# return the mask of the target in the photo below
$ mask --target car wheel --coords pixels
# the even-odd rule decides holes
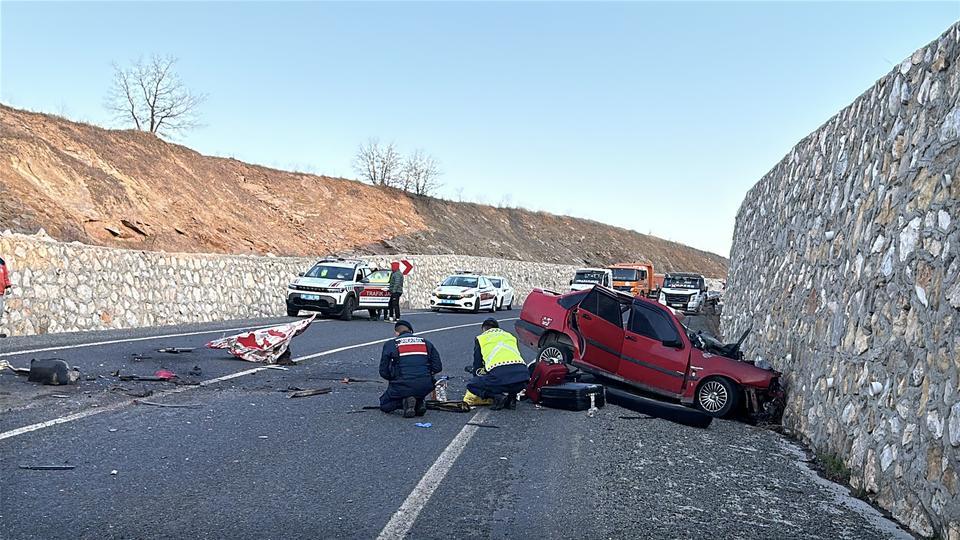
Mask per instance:
[[[504,306],[503,302],[505,301],[501,298],[500,298],[497,303],[497,310],[503,310]]]
[[[737,385],[728,379],[718,377],[705,380],[701,384],[696,393],[696,406],[707,414],[714,417],[723,417],[730,413],[736,406],[739,399],[739,391]]]
[[[299,309],[293,308],[289,306],[288,305],[286,312],[287,312],[287,316],[293,317],[297,317],[299,314]]]
[[[480,312],[480,302],[479,297],[476,301],[472,312],[475,313],[475,314]]]
[[[353,312],[356,310],[357,304],[356,298],[352,296],[348,296],[345,302],[344,306],[340,315],[340,320],[347,321],[351,321],[353,316]]]
[[[569,364],[572,359],[572,351],[565,345],[556,341],[548,341],[539,348],[536,359],[540,361],[551,363],[558,363]]]
[[[490,313],[495,313],[497,310],[497,300],[494,298],[491,302],[489,310]]]

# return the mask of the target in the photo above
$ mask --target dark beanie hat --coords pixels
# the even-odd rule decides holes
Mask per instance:
[[[399,331],[400,327],[404,327],[410,330],[411,331],[413,331],[413,327],[411,323],[405,320],[398,320],[395,324],[394,329]]]

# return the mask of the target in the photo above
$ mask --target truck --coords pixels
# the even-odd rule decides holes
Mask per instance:
[[[646,263],[620,263],[609,267],[612,273],[613,283],[613,289],[635,296],[640,295],[649,296],[656,288],[654,280],[654,270],[652,264]]]
[[[681,311],[686,314],[697,314],[702,313],[708,302],[707,288],[705,278],[700,274],[685,272],[673,272],[665,275],[658,299],[659,303]]]
[[[613,282],[613,276],[611,270],[606,268],[580,268],[575,271],[575,277],[570,281],[571,291],[577,291],[589,289],[596,285],[611,287]]]
[[[570,364],[601,378],[613,380],[668,400],[674,400],[712,416],[723,417],[744,409],[756,418],[774,418],[782,412],[784,392],[780,384],[781,374],[763,363],[757,365],[744,361],[741,348],[747,332],[735,343],[722,343],[714,337],[688,329],[673,310],[643,296],[634,297],[599,285],[587,290],[560,294],[535,288],[525,301],[515,327],[520,343],[536,351],[536,361]]]

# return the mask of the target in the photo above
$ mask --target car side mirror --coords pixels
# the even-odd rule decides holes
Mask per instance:
[[[305,272],[299,272],[297,275],[300,277],[304,277],[305,276]]]
[[[665,347],[673,348],[678,350],[683,348],[683,342],[678,339],[673,340],[662,340],[662,345]]]

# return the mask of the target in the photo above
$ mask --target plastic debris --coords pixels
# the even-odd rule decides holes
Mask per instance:
[[[164,348],[157,349],[157,352],[162,353],[175,354],[179,354],[192,352],[195,348],[187,347],[166,347]]]
[[[500,426],[489,424],[480,423],[474,422],[467,422],[466,425],[488,428],[500,428]]]
[[[176,378],[176,374],[169,370],[163,369],[155,371],[154,376],[159,378],[163,380],[170,380]]]
[[[434,388],[434,397],[436,401],[443,402],[447,401],[447,385],[449,377],[448,376],[444,376],[436,381]]]
[[[310,389],[297,391],[293,392],[288,395],[288,398],[295,398],[306,397],[323,394],[330,393],[333,389],[328,387],[326,388]]]
[[[257,437],[260,439],[268,439],[268,436],[264,435],[262,435]]]
[[[207,342],[207,348],[226,349],[236,357],[246,361],[275,364],[287,353],[292,339],[306,330],[317,316],[313,314],[310,318],[286,324],[238,334]]]
[[[419,422],[415,424],[416,427],[423,428],[430,428],[432,427],[432,423],[428,422]]]
[[[116,476],[117,474],[118,476],[118,470],[111,470],[110,475]]]
[[[19,468],[26,470],[72,470],[77,467],[74,465],[20,465]]]
[[[202,368],[199,366],[194,366],[188,373],[188,375],[193,376],[198,376],[202,375]]]
[[[428,409],[452,412],[470,412],[471,409],[470,405],[463,401],[448,401],[426,400],[425,404]]]

